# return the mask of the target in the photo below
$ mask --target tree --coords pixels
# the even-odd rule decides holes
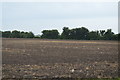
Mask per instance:
[[[114,35],[114,34],[111,29],[107,29],[107,32],[105,32],[104,37],[105,40],[112,40],[112,39]]]
[[[76,29],[70,29],[72,30],[68,30],[70,31],[69,36],[70,39],[77,39],[76,33]]]
[[[11,37],[11,31],[6,31],[2,32],[2,37],[9,38]]]
[[[118,40],[120,40],[120,32],[118,35]]]
[[[91,31],[90,33],[89,31],[88,39],[91,40],[99,40],[99,36],[97,31]]]
[[[118,34],[113,34],[112,39],[113,40],[118,40]]]
[[[80,36],[82,40],[83,40],[87,39],[89,31],[87,28],[83,27],[81,27]]]
[[[61,35],[61,38],[64,39],[69,39],[70,35],[70,31],[68,27],[63,27],[63,31]]]
[[[14,38],[20,38],[20,31],[15,30],[13,31],[12,32],[11,37]]]
[[[105,30],[100,30],[100,36],[104,36],[105,32]]]
[[[27,34],[27,38],[34,38],[34,34],[31,32],[30,32]]]
[[[69,39],[84,40],[120,40],[120,33],[118,34],[114,34],[111,29],[107,29],[107,31],[103,30],[97,31],[99,30],[95,31],[91,31],[90,33],[88,29],[84,27],[78,28],[69,29],[68,27],[63,27],[63,31],[61,35],[60,36],[58,30],[55,29],[51,30],[44,30],[42,31],[42,35],[36,36],[31,32],[26,32],[22,31],[22,32],[15,30],[11,31],[13,32],[9,31],[0,31],[0,37],[3,36],[1,37],[8,38],[40,38],[55,39]]]
[[[59,37],[59,33],[58,30],[44,30],[43,29],[41,38],[53,39],[57,39]]]
[[[21,31],[23,32],[20,32],[20,38],[27,38],[25,36],[25,32]]]
[[[100,39],[103,40],[104,39],[105,31],[106,30],[100,30]]]
[[[70,38],[73,39],[83,40],[87,39],[89,31],[87,28],[83,27],[81,28],[77,28],[70,30]]]
[[[2,36],[2,31],[0,31],[0,39]]]

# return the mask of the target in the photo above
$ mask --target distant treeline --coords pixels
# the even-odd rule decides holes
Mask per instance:
[[[35,37],[33,33],[31,32],[23,32],[22,30],[22,32],[15,30],[14,31],[10,32],[12,31],[1,31],[2,33],[2,37],[5,38],[34,38]]]
[[[77,28],[69,29],[68,27],[64,27],[62,32],[61,35],[58,31],[58,30],[55,29],[51,30],[44,30],[42,31],[42,35],[38,36],[35,36],[32,32],[28,32],[13,30],[15,31],[1,31],[3,39],[4,38],[35,38],[50,39],[68,39],[83,40],[118,40],[119,38],[119,36],[120,34],[115,34],[114,31],[113,33],[111,29],[95,31],[90,31],[86,28],[85,27]]]

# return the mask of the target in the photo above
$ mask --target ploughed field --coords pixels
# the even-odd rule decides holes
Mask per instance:
[[[69,40],[53,40],[33,39],[9,39],[3,38],[2,50],[2,64],[3,68],[2,72],[3,78],[49,78],[59,78],[63,77],[66,78],[70,77],[75,78],[114,78],[118,77],[118,42],[116,41],[93,41]]]

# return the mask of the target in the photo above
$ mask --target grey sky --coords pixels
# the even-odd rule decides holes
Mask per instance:
[[[94,30],[107,29],[111,28],[116,34],[118,31],[118,3],[116,2],[77,2],[8,2],[4,3],[6,2],[2,3],[2,14],[3,12],[2,19],[2,30],[16,30],[27,31],[31,31],[35,33],[36,34],[40,34],[41,31],[45,29],[58,29],[60,33],[61,32],[63,27],[66,26],[70,28],[83,27],[85,27],[89,29],[90,30]]]

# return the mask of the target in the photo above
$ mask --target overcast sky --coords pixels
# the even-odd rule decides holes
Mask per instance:
[[[117,33],[118,31],[118,3],[116,2],[4,2],[1,7],[2,11],[2,24],[0,22],[0,26],[1,24],[2,26],[2,30],[16,30],[27,31],[31,31],[36,34],[40,34],[42,30],[49,29],[58,29],[60,33],[61,31],[62,33],[62,28],[65,26],[71,28],[81,27],[85,27],[89,29],[90,30],[112,29],[113,31],[113,32]],[[0,4],[1,6],[1,2]]]

